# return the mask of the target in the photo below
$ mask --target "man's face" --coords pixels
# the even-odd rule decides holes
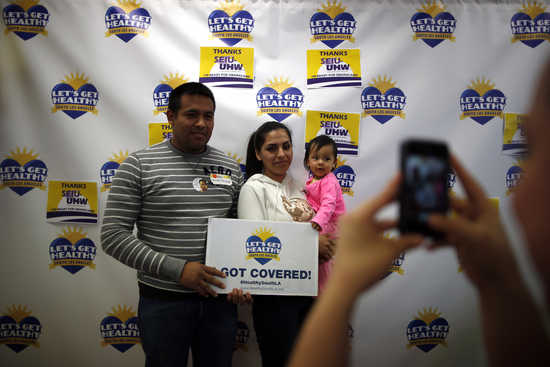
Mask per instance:
[[[514,204],[518,218],[522,226],[528,242],[527,246],[547,288],[547,296],[550,304],[550,271],[548,265],[550,261],[550,231],[549,227],[550,211],[550,110],[548,106],[550,102],[550,90],[547,85],[550,81],[550,64],[547,65],[544,79],[540,83],[526,125],[526,131],[529,149],[529,157],[526,161],[520,184],[517,188],[514,199]]]
[[[214,124],[214,106],[211,99],[202,95],[196,95],[186,94],[181,97],[181,106],[176,115],[168,109],[167,116],[173,128],[173,134],[172,143],[179,149],[184,152],[193,153],[200,153],[204,151],[207,143],[211,136]]]

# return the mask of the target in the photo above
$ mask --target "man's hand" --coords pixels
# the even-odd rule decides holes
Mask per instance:
[[[226,278],[225,274],[213,267],[207,266],[197,262],[187,262],[184,267],[180,280],[181,284],[188,288],[196,290],[201,296],[207,297],[210,295],[217,298],[217,294],[210,286],[210,284],[218,287],[224,289],[225,285],[219,280],[216,277]]]

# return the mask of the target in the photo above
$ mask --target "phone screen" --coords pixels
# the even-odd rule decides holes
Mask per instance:
[[[427,221],[430,215],[437,212],[444,213],[448,210],[448,198],[447,185],[449,168],[448,157],[445,146],[439,144],[428,150],[425,145],[417,146],[410,144],[404,148],[402,160],[403,180],[401,195],[401,208],[400,229],[405,232],[417,232],[426,234],[437,235],[427,227]]]

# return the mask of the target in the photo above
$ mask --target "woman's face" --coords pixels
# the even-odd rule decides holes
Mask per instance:
[[[273,130],[266,134],[264,143],[261,147],[259,151],[256,152],[256,157],[263,163],[263,174],[278,182],[282,182],[292,162],[293,154],[292,144],[289,136],[285,129],[279,129]]]

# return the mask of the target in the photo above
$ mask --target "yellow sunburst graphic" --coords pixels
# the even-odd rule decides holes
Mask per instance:
[[[18,5],[26,11],[33,6],[37,5],[39,2],[39,0],[18,0],[13,3]]]
[[[293,84],[294,83],[289,80],[289,78],[283,78],[282,76],[278,78],[274,76],[272,80],[268,80],[268,82],[266,85],[267,87],[271,87],[279,93],[283,92],[286,89],[292,86]]]
[[[440,13],[445,11],[446,9],[444,5],[441,1],[435,0],[428,0],[423,4],[422,4],[421,8],[417,9],[419,13],[420,12],[423,12],[429,14],[433,17],[434,17]]]
[[[112,312],[107,315],[116,317],[124,323],[125,322],[129,319],[136,316],[136,312],[133,311],[131,307],[124,305],[119,305],[116,307],[112,307]]]
[[[376,88],[383,94],[388,90],[395,87],[396,83],[392,80],[392,78],[385,75],[383,77],[379,75],[377,78],[373,79],[369,85],[370,86],[372,86]]]
[[[489,79],[485,79],[484,77],[479,77],[474,80],[471,83],[468,87],[468,88],[475,90],[481,96],[482,96],[487,92],[495,88],[495,84],[490,81]]]
[[[337,157],[336,168],[341,167],[339,166],[344,166],[346,164],[347,160],[345,159],[343,159],[339,157]]]
[[[183,75],[184,74],[174,73],[176,74],[171,73],[167,75],[164,75],[164,80],[161,81],[162,84],[166,84],[170,86],[170,87],[174,89],[175,88],[182,84],[186,83],[190,80]]]
[[[320,9],[316,9],[320,12],[322,12],[328,15],[332,18],[334,18],[339,14],[343,13],[346,9],[346,7],[342,5],[341,1],[334,0],[334,1],[327,0],[327,4],[323,4]]]
[[[224,11],[230,16],[232,16],[239,11],[244,9],[244,5],[240,4],[240,0],[235,0],[237,1],[231,0],[225,0],[225,2],[221,1],[219,4],[219,8],[217,8]]]
[[[253,234],[253,235],[258,236],[261,240],[265,242],[267,239],[275,235],[273,231],[272,233],[272,230],[266,227],[260,227],[260,228],[256,230]]]
[[[134,0],[117,0],[116,2],[116,6],[120,7],[122,9],[127,13],[129,13],[134,10],[140,8],[142,3]]]
[[[127,149],[124,153],[121,149],[118,153],[113,153],[113,155],[110,159],[110,161],[116,162],[120,164],[127,158],[129,154]]]
[[[87,233],[83,232],[83,228],[79,227],[73,227],[67,226],[67,228],[62,230],[61,237],[65,238],[70,241],[73,246],[80,240],[86,237]]]
[[[539,3],[538,1],[528,1],[524,3],[523,2],[523,7],[518,11],[528,15],[533,19],[542,13],[545,12],[546,8],[543,3]]]
[[[10,307],[8,307],[6,315],[11,317],[12,318],[18,323],[25,318],[31,315],[31,311],[27,310],[27,306],[25,305],[18,305],[16,306],[15,304]]]
[[[437,308],[432,309],[430,306],[428,309],[424,308],[423,311],[419,311],[417,316],[415,318],[423,321],[428,325],[433,321],[438,318],[441,317],[441,313],[438,312]]]
[[[66,75],[65,78],[62,82],[67,84],[71,86],[74,90],[77,90],[84,85],[89,81],[89,77],[88,79],[83,72],[82,74],[77,73],[75,74],[71,73],[70,75]]]
[[[227,156],[233,159],[239,164],[243,163],[242,162],[242,159],[236,154],[234,154],[229,152],[228,151]]]
[[[10,151],[11,154],[6,157],[12,159],[16,161],[21,165],[23,165],[30,161],[34,160],[34,159],[38,158],[39,154],[34,154],[32,149],[28,151],[26,147],[24,147],[22,151],[17,146],[15,151]]]

